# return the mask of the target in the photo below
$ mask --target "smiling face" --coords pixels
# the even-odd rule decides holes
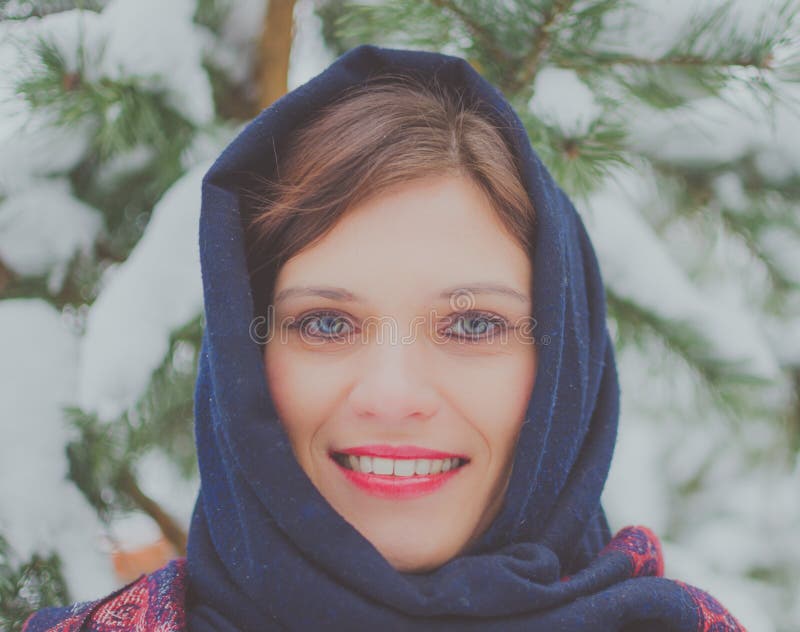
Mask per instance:
[[[264,349],[267,384],[299,465],[328,502],[399,571],[422,572],[434,569],[454,557],[487,528],[502,506],[516,442],[536,377],[536,350],[529,335],[532,270],[524,249],[507,233],[485,195],[471,180],[457,175],[417,180],[374,196],[352,209],[318,242],[283,264],[275,281],[273,314],[276,329]]]

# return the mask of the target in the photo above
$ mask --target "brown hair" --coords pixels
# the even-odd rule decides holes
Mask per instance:
[[[391,186],[430,176],[451,174],[469,176],[486,194],[504,226],[527,252],[532,252],[535,218],[533,206],[522,182],[517,158],[502,134],[503,122],[480,110],[457,91],[407,75],[384,75],[346,91],[340,98],[320,109],[311,121],[291,133],[275,171],[275,180],[256,175],[258,185],[245,196],[252,206],[245,214],[248,257],[257,314],[264,314],[271,300],[278,270],[290,258],[323,237],[350,208]]]

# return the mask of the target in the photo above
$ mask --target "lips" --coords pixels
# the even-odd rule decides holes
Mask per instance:
[[[358,489],[378,497],[392,499],[407,499],[429,494],[439,489],[458,474],[470,460],[466,456],[417,446],[408,446],[369,445],[349,448],[339,451],[331,452],[330,457],[344,477]]]
[[[470,459],[466,455],[458,453],[451,453],[433,449],[410,445],[391,446],[389,445],[366,445],[336,450],[336,452],[358,456],[373,456],[396,459],[412,459],[414,458],[429,459],[461,458],[467,461]]]

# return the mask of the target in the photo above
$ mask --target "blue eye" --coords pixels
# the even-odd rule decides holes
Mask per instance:
[[[488,341],[504,331],[509,323],[503,318],[495,315],[478,312],[466,312],[453,318],[450,322],[455,323],[455,327],[448,327],[445,333],[450,330],[456,329],[453,337],[460,341],[473,342]],[[468,325],[463,326],[464,322]]]
[[[304,315],[291,324],[290,328],[298,330],[302,336],[320,339],[337,339],[348,334],[347,327],[349,321],[336,312],[323,311],[319,311]]]

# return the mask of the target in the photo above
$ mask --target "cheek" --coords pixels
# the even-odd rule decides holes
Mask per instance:
[[[318,360],[309,359],[305,360],[302,353],[298,354],[285,346],[268,344],[264,355],[267,384],[277,413],[299,457],[308,452],[312,438],[320,429],[326,420],[332,416],[341,388],[335,382],[336,371],[327,370]]]
[[[455,372],[456,381],[452,382],[450,391],[459,411],[479,432],[493,454],[506,456],[513,451],[517,435],[525,416],[535,381],[536,369],[536,351],[528,348],[528,353],[520,353],[493,359],[497,362],[483,361],[473,367],[461,368]]]

